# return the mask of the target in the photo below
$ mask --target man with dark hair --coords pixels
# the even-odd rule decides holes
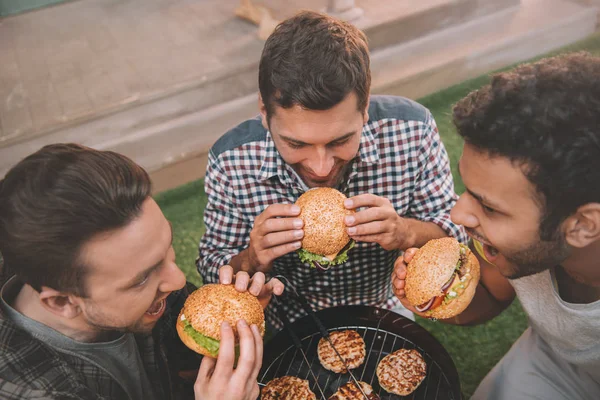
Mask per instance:
[[[483,381],[473,399],[556,399],[583,400],[599,398],[600,393],[600,159],[600,59],[583,52],[546,59],[495,75],[490,84],[470,94],[454,107],[454,121],[465,142],[460,167],[466,190],[452,211],[452,220],[465,226],[479,255],[481,266],[481,281],[474,300],[463,313],[448,323],[473,324],[492,319],[518,297],[529,319],[530,326],[499,363]],[[394,274],[394,291],[404,302],[405,263],[411,260],[415,250],[409,250],[397,263]]]
[[[216,281],[218,265],[230,264],[238,271],[285,275],[315,309],[350,304],[363,304],[391,308],[411,316],[392,294],[390,278],[394,261],[403,249],[424,244],[429,239],[451,235],[463,239],[464,232],[450,221],[449,212],[456,199],[447,155],[430,112],[419,104],[401,97],[369,95],[371,82],[369,53],[365,35],[353,25],[316,12],[302,12],[280,24],[266,41],[259,65],[260,116],[242,123],[221,137],[210,151],[205,184],[208,201],[204,216],[206,232],[199,245],[198,269],[207,282]],[[348,261],[325,272],[300,261],[297,253],[304,233],[299,208],[293,205],[301,194],[313,187],[333,187],[347,195],[346,208],[358,210],[355,215],[346,219],[347,233],[358,243],[350,252]],[[304,314],[294,302],[286,302],[285,307],[291,320]],[[280,327],[272,304],[267,310],[267,322]]]
[[[146,172],[128,158],[112,152],[99,151],[73,144],[58,144],[45,147],[15,165],[0,183],[0,251],[5,265],[0,265],[0,376],[0,399],[155,399],[192,398],[203,399],[255,399],[259,393],[256,379],[261,362],[262,339],[257,328],[238,322],[241,353],[237,369],[233,368],[235,356],[233,329],[225,323],[221,328],[221,346],[218,361],[207,357],[200,363],[200,358],[180,342],[175,327],[177,317],[188,293],[193,289],[175,263],[171,227],[151,196],[151,182]],[[248,290],[266,304],[274,291],[280,294],[284,287],[276,279],[264,285],[264,275],[255,276],[250,285],[247,273],[233,274],[233,269],[227,266],[220,269],[221,282],[234,282],[238,291]]]

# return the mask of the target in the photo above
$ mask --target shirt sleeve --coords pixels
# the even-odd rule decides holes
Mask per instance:
[[[423,134],[418,156],[418,168],[420,172],[416,180],[412,203],[409,209],[407,216],[426,222],[433,222],[442,228],[447,234],[456,238],[463,243],[467,243],[467,237],[463,227],[453,223],[450,218],[450,212],[459,197],[455,193],[448,155],[442,142],[433,116],[429,113],[423,129]]]
[[[233,257],[238,254],[248,246],[252,225],[244,219],[239,207],[235,203],[235,192],[230,186],[230,180],[220,158],[210,152],[205,180],[205,191],[208,199],[204,214],[205,233],[200,241],[199,248],[199,256],[197,262],[197,268],[205,283],[215,283],[219,280],[218,271],[221,266],[228,264]]]

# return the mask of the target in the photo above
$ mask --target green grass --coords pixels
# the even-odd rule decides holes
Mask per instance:
[[[444,346],[452,356],[458,368],[465,397],[470,397],[481,380],[506,352],[527,326],[526,318],[519,304],[516,300],[510,308],[492,321],[475,327],[462,327],[452,326],[421,319],[417,321],[431,332]],[[198,241],[206,229],[201,219],[206,202],[206,197],[203,187],[203,181],[199,180],[156,196],[157,201],[174,227],[174,244],[180,268],[185,272],[189,280],[197,284],[202,283],[193,264],[197,254]],[[424,105],[430,109],[436,120],[442,138],[450,157],[457,193],[462,193],[464,188],[456,167],[462,148],[462,141],[455,131],[451,121],[451,109],[453,104],[470,92],[489,82],[489,74],[462,83],[419,100]],[[585,50],[600,55],[600,34],[595,34],[588,39],[551,54],[573,51]]]

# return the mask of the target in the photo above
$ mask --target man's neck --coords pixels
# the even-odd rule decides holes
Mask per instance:
[[[568,259],[555,269],[555,273],[561,298],[568,302],[582,304],[588,304],[600,300],[600,261],[600,245],[597,243],[582,249],[575,250]]]
[[[586,247],[574,250],[572,254],[561,264],[565,272],[575,281],[588,286],[600,288],[600,240]]]
[[[39,298],[39,293],[30,286],[25,283],[10,305],[18,312],[31,319],[45,325],[54,330],[78,342],[97,342],[101,340],[96,332],[83,331],[76,327],[78,321],[60,317],[46,310]]]

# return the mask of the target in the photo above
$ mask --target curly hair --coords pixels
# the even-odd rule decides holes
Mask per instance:
[[[600,202],[600,58],[584,52],[580,52],[544,59],[534,63],[522,65],[508,72],[499,73],[493,76],[491,84],[471,93],[456,104],[453,110],[453,119],[458,132],[467,143],[494,156],[506,157],[521,166],[526,176],[536,189],[543,213],[539,228],[541,240],[550,240],[557,234],[560,224],[581,206],[588,203]]]
[[[369,51],[365,34],[353,25],[320,13],[305,10],[280,23],[265,43],[259,66],[259,90],[266,108],[268,120],[274,111],[274,105],[284,108],[290,108],[297,105],[310,110],[327,110],[338,104],[350,93],[354,91],[358,98],[357,110],[364,112],[368,102],[371,80]]]

